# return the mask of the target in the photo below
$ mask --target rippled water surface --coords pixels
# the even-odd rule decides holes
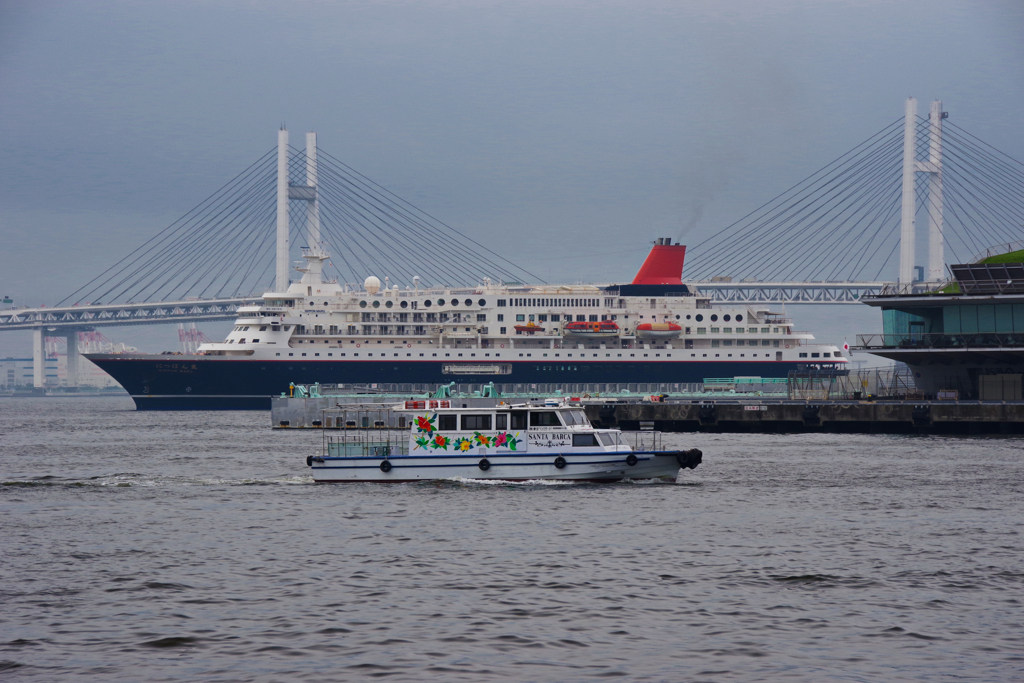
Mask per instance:
[[[319,440],[317,433],[270,431],[268,413],[136,413],[127,398],[0,399],[0,677],[5,680],[148,681],[512,680],[519,681],[1008,681],[1024,679],[1024,567],[1021,531],[1024,507],[1024,440],[813,435],[671,435],[672,444],[704,449],[704,464],[674,484],[630,482],[607,485],[484,485],[454,481],[393,485],[314,485],[303,462]]]

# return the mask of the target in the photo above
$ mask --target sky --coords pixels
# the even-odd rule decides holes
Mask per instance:
[[[304,131],[317,130],[319,146],[400,196],[547,280],[611,282],[631,279],[654,238],[665,236],[691,243],[707,238],[902,116],[905,98],[916,95],[924,112],[932,99],[941,99],[952,121],[1011,156],[1024,160],[1024,3],[1014,0],[858,0],[522,1],[231,1],[1,0],[0,19],[0,291],[24,306],[52,305],[184,214],[276,144],[276,130],[285,123],[300,146]],[[790,307],[798,326],[834,343],[880,329],[879,314],[868,307]],[[176,348],[174,326],[107,329],[107,337],[153,351]],[[28,354],[28,333],[0,334],[0,356]],[[231,323],[204,324],[203,330],[216,339]]]

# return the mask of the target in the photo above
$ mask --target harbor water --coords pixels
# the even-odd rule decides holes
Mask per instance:
[[[1011,681],[1024,679],[1024,443],[1023,439],[852,435],[670,434],[665,445],[704,450],[704,463],[674,483],[627,482],[605,485],[483,484],[449,481],[402,485],[314,485],[303,460],[321,443],[317,430],[271,430],[268,412],[134,412],[130,398],[0,399],[0,558],[0,676],[6,681],[426,681]]]

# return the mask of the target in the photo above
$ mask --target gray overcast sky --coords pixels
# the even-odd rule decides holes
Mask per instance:
[[[200,202],[275,144],[277,127],[285,121],[301,146],[301,132],[317,130],[320,146],[386,187],[551,281],[629,279],[651,240],[662,234],[696,242],[740,217],[902,115],[904,98],[915,94],[925,112],[931,99],[940,97],[954,122],[1017,159],[1024,159],[1024,3],[1017,0],[819,0],[712,1],[376,2],[158,2],[3,0],[0,11],[0,290],[24,306],[55,302]],[[881,326],[871,311],[802,311],[820,338],[846,337]],[[146,346],[171,349],[172,327],[159,334],[136,329],[107,333]],[[27,336],[6,333],[0,353],[27,351]]]

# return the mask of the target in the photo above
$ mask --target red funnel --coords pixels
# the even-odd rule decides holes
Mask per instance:
[[[670,245],[670,240],[666,238],[655,244],[636,275],[631,284],[644,285],[681,284],[681,277],[686,249],[685,245]]]

